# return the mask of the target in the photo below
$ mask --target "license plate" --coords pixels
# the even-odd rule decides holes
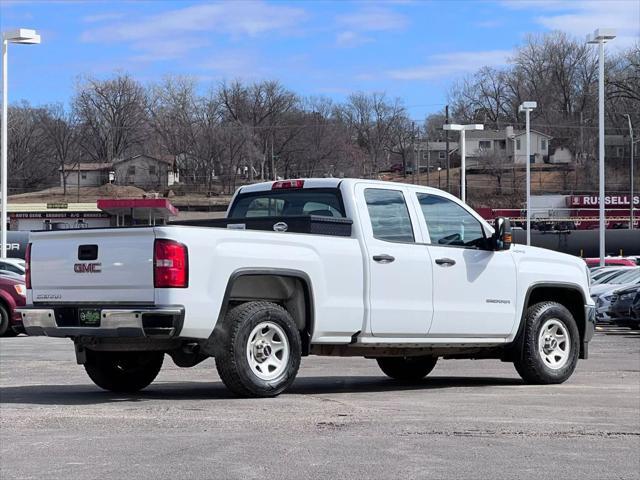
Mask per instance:
[[[99,309],[79,309],[78,316],[79,314],[79,322],[81,327],[96,327],[100,326],[100,322],[101,312]]]

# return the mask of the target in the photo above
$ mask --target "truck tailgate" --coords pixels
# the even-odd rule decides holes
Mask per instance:
[[[134,303],[154,303],[153,252],[155,238],[153,228],[127,228],[117,229],[77,230],[33,233],[31,237],[31,281],[33,302],[50,304],[72,302],[94,304],[119,302]]]

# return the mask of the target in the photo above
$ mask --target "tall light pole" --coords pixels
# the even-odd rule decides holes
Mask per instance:
[[[624,114],[627,118],[629,127],[630,137],[630,198],[630,216],[629,229],[633,229],[634,217],[634,137],[632,125],[631,118],[629,114]]]
[[[519,112],[525,112],[526,120],[526,231],[526,237],[527,245],[531,245],[531,193],[530,162],[531,153],[530,138],[530,112],[537,107],[537,102],[531,101],[524,101],[519,107]]]
[[[466,140],[465,132],[468,130],[484,130],[484,124],[469,124],[465,125],[455,124],[445,124],[442,128],[446,131],[452,130],[453,131],[460,131],[460,148],[461,156],[460,179],[460,197],[462,202],[466,203]]]
[[[598,89],[599,95],[599,240],[600,266],[605,266],[605,207],[604,203],[605,189],[605,155],[604,120],[604,43],[615,38],[615,30],[611,29],[596,29],[594,33],[587,36],[587,44],[599,44],[599,85]]]
[[[6,258],[7,234],[7,188],[8,184],[7,175],[7,144],[8,102],[8,75],[7,71],[8,63],[8,43],[29,44],[40,44],[40,37],[35,30],[23,29],[18,29],[8,32],[4,32],[2,36],[2,91],[1,142],[0,171],[1,182],[0,187],[1,191],[0,236],[0,254],[1,258]]]

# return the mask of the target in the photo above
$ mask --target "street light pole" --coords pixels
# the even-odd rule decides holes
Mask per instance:
[[[629,229],[633,229],[634,219],[634,136],[630,114],[626,114],[628,122],[630,135],[630,196],[630,216]]]
[[[465,125],[453,124],[445,124],[442,128],[446,131],[451,130],[460,131],[460,148],[461,156],[460,179],[460,197],[463,203],[466,203],[466,137],[465,132],[468,130],[484,130],[484,124],[469,124]]]
[[[0,142],[0,174],[1,178],[0,185],[1,192],[0,197],[1,204],[0,209],[0,258],[6,258],[7,248],[7,228],[8,178],[7,154],[8,116],[8,43],[29,44],[40,44],[40,37],[35,30],[21,29],[12,31],[3,33],[2,38],[2,104]]]
[[[531,184],[530,161],[531,154],[530,137],[530,112],[537,107],[537,102],[527,101],[521,104],[519,108],[519,112],[525,111],[526,123],[526,231],[527,229],[526,236],[527,245],[531,245]]]
[[[599,242],[600,266],[605,266],[605,255],[606,251],[605,244],[605,207],[604,202],[605,198],[605,160],[604,115],[604,45],[607,41],[615,38],[615,31],[612,29],[596,29],[593,34],[587,36],[587,43],[592,44],[598,44],[599,48],[599,85],[598,89],[599,109]]]

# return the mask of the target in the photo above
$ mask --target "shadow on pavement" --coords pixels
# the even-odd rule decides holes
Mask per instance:
[[[64,385],[37,385],[6,387],[0,388],[0,403],[7,404],[65,405],[85,405],[124,402],[141,402],[151,400],[227,400],[235,398],[221,382],[170,382],[163,383],[159,382],[136,394],[118,394],[102,391],[98,387],[88,384]],[[361,376],[347,377],[309,376],[297,378],[293,386],[283,395],[294,394],[309,395],[318,394],[410,391],[468,387],[517,386],[523,385],[523,380],[514,378],[478,377],[432,377],[417,383],[398,382],[382,377]]]

